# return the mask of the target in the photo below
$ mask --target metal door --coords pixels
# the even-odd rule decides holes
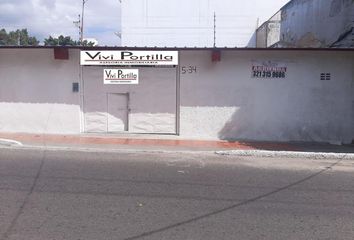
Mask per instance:
[[[83,110],[84,116],[85,132],[97,133],[120,132],[127,130],[132,133],[172,134],[176,134],[178,129],[179,107],[179,86],[178,73],[176,68],[165,68],[139,67],[139,85],[103,84],[102,73],[107,66],[101,67],[88,66],[83,68]],[[127,97],[130,111],[126,112],[126,108]],[[124,108],[123,112],[119,112],[117,108]],[[124,95],[126,99],[121,99]],[[125,93],[129,93],[128,97]],[[120,96],[116,95],[122,93]]]
[[[129,111],[129,97],[128,93],[107,93],[107,132],[119,132],[128,131]]]

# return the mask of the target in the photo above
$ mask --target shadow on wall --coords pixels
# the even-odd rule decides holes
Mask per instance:
[[[345,128],[332,119],[330,120],[326,120],[326,116],[330,113],[318,111],[311,114],[309,109],[304,106],[305,111],[301,114],[293,114],[282,107],[265,108],[270,112],[263,111],[258,108],[256,109],[252,106],[246,106],[238,109],[224,125],[218,133],[218,138],[224,140],[232,142],[237,141],[264,141],[287,142],[291,141],[298,142],[316,142],[340,144],[344,142]],[[315,120],[323,118],[323,121]]]
[[[279,142],[290,141],[321,141],[321,137],[313,137],[307,132],[305,127],[301,127],[301,124],[296,122],[292,122],[285,118],[279,118],[278,115],[287,114],[282,108],[278,108],[275,106],[272,108],[267,108],[268,112],[264,111],[260,109],[256,110],[253,106],[243,106],[233,113],[230,119],[229,119],[218,133],[219,139],[232,142],[235,141],[275,141]]]
[[[270,120],[261,126],[255,127],[252,116],[246,109],[239,109],[223,127],[218,134],[219,138],[228,142],[228,143],[240,145],[241,149],[250,150],[286,151],[303,152],[307,152],[311,153],[315,152],[338,153],[353,153],[354,151],[353,145],[348,142],[343,141],[343,135],[328,135],[337,132],[343,132],[343,130],[340,126],[326,125],[308,126],[305,122],[297,126],[291,126],[292,122],[283,128],[284,132],[279,128],[275,127],[275,120]],[[255,135],[249,135],[250,133]]]
[[[241,107],[234,112],[230,118],[219,132],[218,135],[219,139],[224,140],[230,141],[243,140],[250,140],[249,136],[247,136],[247,132],[249,132],[249,130],[254,128],[254,126],[252,122],[252,115],[251,111],[246,111],[245,107]]]

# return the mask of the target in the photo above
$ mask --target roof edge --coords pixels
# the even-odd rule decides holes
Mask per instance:
[[[183,50],[187,51],[198,50],[208,50],[213,51],[211,50],[228,51],[354,51],[354,48],[232,48],[224,47],[220,48],[206,47],[139,47],[133,46],[135,47],[121,46],[96,46],[92,47],[72,46],[0,46],[0,49],[55,49],[59,48],[64,49],[90,50],[118,50],[122,51],[127,50],[155,50],[164,51],[162,50],[171,51],[178,51]]]

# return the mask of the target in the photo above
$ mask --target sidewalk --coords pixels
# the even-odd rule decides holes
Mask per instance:
[[[58,147],[87,149],[114,150],[137,150],[170,151],[210,151],[224,153],[230,153],[240,151],[252,152],[257,151],[299,152],[312,153],[354,153],[354,145],[334,145],[318,143],[292,143],[264,142],[255,142],[235,141],[231,142],[225,141],[199,140],[192,140],[182,139],[178,136],[140,135],[133,134],[111,135],[86,134],[74,135],[54,135],[32,134],[4,133],[0,133],[0,146],[21,146],[28,147]]]

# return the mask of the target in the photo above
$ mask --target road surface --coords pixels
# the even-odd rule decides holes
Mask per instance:
[[[255,239],[278,240],[321,239],[354,239],[354,161],[346,159],[289,159],[225,156],[203,153],[106,153],[41,150],[16,150],[0,148],[0,240],[126,240],[141,239],[186,240]]]

